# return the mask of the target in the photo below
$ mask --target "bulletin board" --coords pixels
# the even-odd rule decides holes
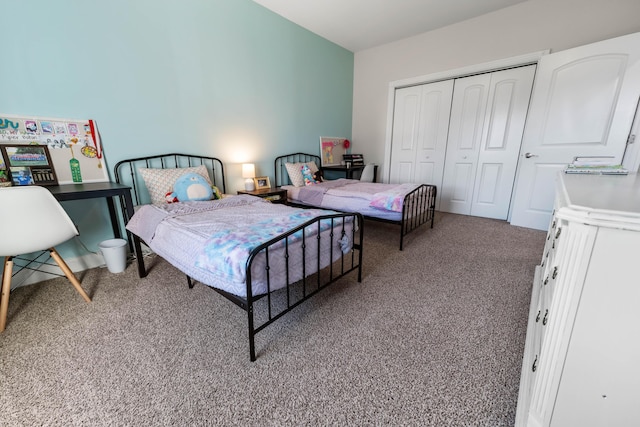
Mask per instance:
[[[109,181],[108,171],[106,166],[99,134],[95,121],[88,119],[67,119],[10,115],[0,113],[0,145],[4,146],[3,152],[15,151],[14,146],[35,145],[46,145],[58,184],[97,182],[104,182]],[[6,167],[10,165],[0,165]]]
[[[343,155],[346,154],[350,144],[349,140],[345,138],[335,137],[320,137],[321,161],[322,166],[327,166],[342,165]]]

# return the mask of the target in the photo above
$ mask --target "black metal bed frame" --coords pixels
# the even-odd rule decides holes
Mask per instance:
[[[400,236],[399,249],[403,251],[404,237],[424,224],[430,221],[430,228],[433,228],[435,215],[435,206],[437,191],[436,185],[425,184],[421,184],[416,188],[405,196],[400,220],[392,220],[365,215],[364,218],[387,223],[395,224],[400,226]],[[275,185],[278,187],[291,184],[285,165],[287,163],[307,162],[314,161],[319,168],[321,164],[321,156],[305,153],[294,153],[276,157],[274,162],[275,176]],[[301,207],[310,208],[310,205],[301,204],[289,201],[289,204]]]
[[[357,282],[362,281],[363,230],[364,224],[362,215],[355,213],[339,213],[316,217],[258,246],[251,251],[245,267],[247,297],[243,298],[220,289],[208,286],[247,312],[250,361],[256,361],[255,337],[257,333],[320,291],[353,271],[357,271]],[[221,160],[212,157],[174,153],[118,161],[113,170],[116,182],[132,186],[134,205],[149,203],[141,190],[145,188],[144,182],[137,171],[141,167],[167,169],[205,165],[210,174],[212,183],[225,192],[224,168]],[[284,251],[284,259],[286,283],[284,288],[271,292],[271,259],[270,252]],[[252,267],[258,256],[264,252],[267,293],[253,296],[252,285]],[[302,279],[294,283],[291,279],[292,266],[289,264],[292,234],[302,235],[301,239]],[[321,230],[321,221],[330,221],[328,237],[330,250],[329,263],[325,268],[321,268],[321,251],[323,239],[327,239],[327,233]],[[331,243],[338,237],[343,238],[349,231],[352,249],[346,254],[341,251],[335,251]],[[307,257],[314,248],[307,249],[308,239],[316,239],[316,262],[314,266],[307,265]],[[147,276],[143,260],[138,260],[140,277]],[[191,289],[194,285],[194,280],[187,273],[187,283]],[[257,302],[262,302],[260,317],[256,318]],[[140,245],[140,237],[130,234],[134,244]],[[317,233],[311,237],[306,235],[317,226]],[[349,222],[357,226],[346,227]],[[277,292],[279,298],[273,297]],[[335,235],[337,229],[340,236]]]

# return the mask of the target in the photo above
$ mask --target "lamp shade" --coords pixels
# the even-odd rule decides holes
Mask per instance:
[[[255,176],[255,165],[250,163],[245,163],[247,164],[242,164],[242,177],[245,178],[245,190],[250,191],[255,190],[255,186],[253,180]]]
[[[255,176],[255,165],[250,163],[245,163],[247,164],[242,164],[242,177],[245,178],[254,178]]]

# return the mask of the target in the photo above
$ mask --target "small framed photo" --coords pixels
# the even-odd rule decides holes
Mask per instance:
[[[14,185],[57,185],[57,179],[47,145],[38,145],[30,144],[28,145],[1,145],[2,154],[5,164],[10,172],[11,180]]]
[[[263,177],[257,177],[253,178],[254,183],[257,190],[260,189],[264,189],[271,188],[269,177],[265,176]]]
[[[3,157],[0,152],[0,187],[11,186],[12,182],[9,175],[9,171],[8,171]]]

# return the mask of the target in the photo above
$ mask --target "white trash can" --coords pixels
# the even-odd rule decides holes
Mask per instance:
[[[120,273],[124,271],[126,267],[127,249],[128,240],[122,239],[111,239],[103,241],[99,245],[99,249],[103,256],[109,272],[114,273]]]

